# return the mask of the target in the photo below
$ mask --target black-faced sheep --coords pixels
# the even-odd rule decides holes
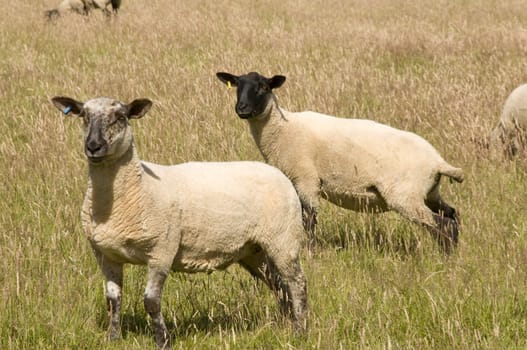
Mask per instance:
[[[135,100],[128,104],[109,98],[96,98],[83,103],[67,97],[54,97],[51,102],[63,113],[80,117],[84,124],[84,151],[88,161],[88,186],[81,214],[84,229],[107,283],[106,296],[110,320],[109,329],[110,340],[120,336],[119,316],[124,263],[147,265],[148,269],[144,301],[145,309],[152,318],[156,343],[160,349],[168,346],[170,338],[161,313],[161,295],[165,280],[171,270],[185,272],[211,272],[238,263],[256,277],[264,281],[279,297],[283,311],[292,317],[296,329],[305,329],[307,303],[305,278],[299,262],[299,251],[303,232],[301,206],[293,184],[277,169],[260,162],[195,162],[166,166],[140,161],[134,143],[129,120],[140,118],[150,109],[152,102],[146,99]]]
[[[442,200],[439,191],[439,182],[442,174],[460,182],[464,179],[462,170],[449,165],[427,141],[417,135],[368,120],[338,118],[309,111],[294,113],[280,108],[272,91],[284,83],[286,77],[278,75],[268,78],[253,72],[246,75],[237,76],[227,73],[217,73],[217,77],[224,83],[237,87],[237,101],[235,109],[239,117],[248,121],[253,138],[266,161],[282,170],[292,181],[299,195],[304,211],[305,228],[313,234],[315,228],[319,199],[323,198],[339,206],[356,211],[381,212],[393,210],[412,221],[424,225],[448,253],[458,242],[458,219],[455,209]]]
[[[502,147],[507,157],[511,157],[525,150],[526,146],[527,126],[527,83],[519,86],[510,93],[504,104],[503,110],[498,124],[491,133],[490,141],[491,145]]]
[[[110,16],[112,12],[107,7],[111,5],[113,13],[117,14],[121,4],[121,0],[63,0],[57,7],[51,10],[46,11],[46,15],[49,20],[53,20],[57,18],[67,11],[72,11],[83,15],[87,15],[94,9],[101,9],[106,16]]]

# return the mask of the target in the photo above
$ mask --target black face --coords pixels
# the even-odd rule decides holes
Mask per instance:
[[[279,87],[285,82],[285,76],[273,76],[273,78],[267,78],[255,72],[251,72],[246,75],[237,76],[227,73],[217,73],[217,77],[223,82],[237,87],[237,102],[235,108],[236,113],[240,118],[245,119],[261,116],[265,111],[269,102],[272,97],[272,89]]]
[[[261,115],[264,111],[271,97],[272,92],[267,79],[255,73],[249,73],[248,75],[242,76],[238,79],[237,90],[237,102],[235,108],[235,110],[239,117],[244,119]]]

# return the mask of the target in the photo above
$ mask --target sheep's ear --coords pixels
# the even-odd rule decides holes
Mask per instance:
[[[217,72],[219,73],[216,73],[217,78],[225,84],[229,86],[229,85],[236,86],[238,85],[238,76],[233,75],[229,73],[221,72]]]
[[[127,109],[128,113],[127,117],[130,119],[138,119],[144,116],[150,109],[152,105],[152,101],[148,99],[136,99],[127,105]]]
[[[282,86],[286,79],[286,77],[281,75],[276,75],[269,79],[268,78],[269,85],[271,89],[273,89],[278,88]]]
[[[77,115],[77,116],[80,114],[83,107],[84,103],[80,102],[68,97],[57,96],[52,98],[51,101],[55,107],[65,114],[66,115],[70,114]]]

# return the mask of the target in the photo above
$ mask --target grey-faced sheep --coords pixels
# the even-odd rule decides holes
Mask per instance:
[[[51,10],[46,11],[46,15],[49,20],[53,20],[57,18],[67,11],[72,11],[83,15],[87,15],[94,9],[101,9],[106,16],[110,16],[112,12],[107,8],[111,5],[113,13],[117,14],[121,4],[121,0],[63,0],[57,7]]]
[[[280,75],[269,78],[253,72],[246,75],[237,76],[227,73],[217,73],[218,80],[237,88],[236,112],[240,118],[247,119],[253,138],[266,161],[282,170],[292,181],[299,195],[304,211],[304,225],[313,236],[320,197],[342,207],[358,211],[381,212],[393,210],[412,221],[424,225],[448,253],[458,243],[458,218],[454,209],[441,199],[439,188],[441,174],[460,182],[464,179],[462,170],[449,165],[427,141],[417,135],[368,120],[339,118],[309,111],[293,113],[280,108],[272,91],[285,83],[285,77]]]
[[[514,156],[525,149],[526,145],[527,127],[527,83],[519,86],[510,93],[504,104],[503,110],[498,124],[494,129],[491,134],[490,140],[492,145],[497,145],[503,148],[508,157]]]
[[[159,348],[167,347],[170,339],[161,312],[161,296],[164,283],[169,271],[196,272],[223,269],[233,263],[238,263],[256,277],[262,280],[275,292],[281,303],[281,310],[292,318],[297,329],[305,328],[307,303],[305,278],[299,262],[299,253],[303,231],[301,206],[293,184],[277,169],[261,162],[193,162],[167,166],[140,161],[134,143],[129,120],[140,118],[150,109],[152,102],[147,99],[137,99],[128,104],[109,98],[95,98],[84,103],[68,97],[53,97],[52,103],[66,114],[80,116],[84,125],[84,151],[88,161],[88,186],[81,214],[83,227],[99,265],[107,281],[106,296],[109,315],[109,339],[120,337],[119,317],[124,263],[147,265],[148,269],[144,301],[145,309],[152,318],[156,343]]]

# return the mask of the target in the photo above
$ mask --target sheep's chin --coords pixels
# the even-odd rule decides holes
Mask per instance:
[[[106,157],[105,156],[93,157],[88,156],[87,158],[89,163],[92,164],[101,164]]]

